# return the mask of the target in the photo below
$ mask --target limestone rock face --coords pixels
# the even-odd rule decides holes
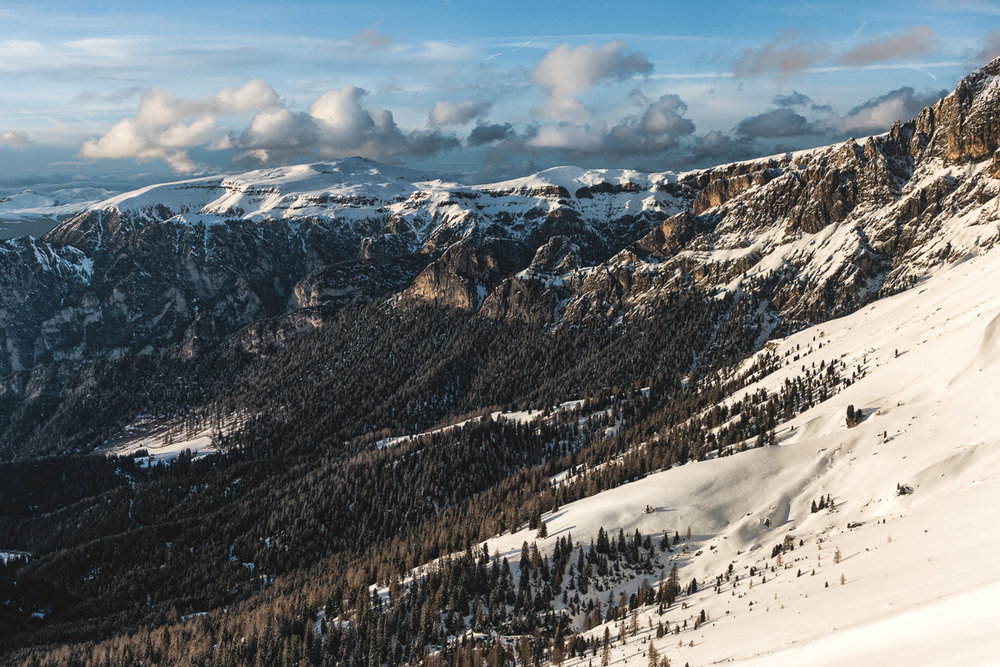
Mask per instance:
[[[656,226],[638,241],[636,245],[651,256],[668,257],[675,254],[693,239],[698,230],[700,223],[697,217],[689,213],[685,212],[672,217]]]
[[[992,157],[1000,144],[1000,117],[997,113],[1000,97],[1000,58],[964,78],[952,93],[941,100],[931,108],[932,112],[925,112],[924,126],[932,129],[934,135],[933,150],[947,161],[955,163],[977,162]]]
[[[750,165],[743,164],[719,170],[712,170],[709,180],[700,190],[694,200],[692,211],[695,215],[699,215],[708,209],[721,205],[751,187],[763,185],[779,174],[780,170],[774,169],[768,162]]]
[[[468,311],[477,311],[490,289],[499,283],[503,276],[524,267],[528,261],[527,248],[523,243],[500,239],[487,239],[480,244],[465,241],[453,244],[440,257],[425,268],[401,294],[398,303],[402,305],[425,305],[445,307]]]
[[[537,249],[528,267],[529,271],[538,274],[560,275],[578,268],[580,262],[578,254],[578,247],[565,236],[553,236],[543,245]]]

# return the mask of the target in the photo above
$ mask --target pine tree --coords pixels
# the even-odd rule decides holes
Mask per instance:
[[[555,665],[561,665],[564,659],[564,655],[562,646],[562,642],[557,636],[554,640],[550,655],[550,662]]]

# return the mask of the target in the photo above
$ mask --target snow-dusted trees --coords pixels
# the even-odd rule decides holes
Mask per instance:
[[[860,409],[856,410],[853,404],[847,405],[846,418],[846,424],[849,429],[859,425],[864,418],[864,413]]]

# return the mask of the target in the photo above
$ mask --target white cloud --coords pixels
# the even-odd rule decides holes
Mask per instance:
[[[368,133],[375,126],[375,121],[371,114],[362,106],[362,99],[367,94],[365,90],[349,84],[341,89],[325,91],[310,107],[310,116],[320,122],[328,132],[330,140],[334,142],[350,142]]]
[[[377,159],[391,159],[403,156],[424,156],[460,146],[457,138],[434,131],[402,132],[389,110],[368,107],[363,103],[368,91],[352,85],[326,91],[313,101],[307,112],[286,108],[272,87],[260,80],[253,80],[240,87],[225,87],[211,97],[181,98],[166,90],[155,89],[144,92],[134,116],[118,121],[100,137],[85,142],[80,151],[80,157],[92,159],[164,160],[177,171],[190,172],[197,168],[190,156],[190,149],[197,147],[217,151],[234,151],[237,162],[282,163],[297,157],[331,158],[357,154]],[[227,133],[216,124],[216,116],[246,116],[252,114],[242,131]]]
[[[22,130],[8,130],[0,133],[0,146],[5,146],[19,148],[28,146],[31,142],[28,133]]]
[[[377,159],[392,159],[403,156],[425,156],[458,146],[457,138],[434,131],[404,133],[397,125],[390,110],[367,107],[362,103],[368,92],[351,84],[340,89],[328,90],[313,102],[308,113],[294,112],[284,108],[268,109],[257,114],[243,133],[232,139],[231,146],[237,148],[241,160],[267,163],[288,161],[294,157],[315,155],[324,159],[354,155],[360,155]]]
[[[546,89],[548,100],[534,111],[544,117],[559,120],[586,119],[591,113],[577,98],[598,82],[607,79],[623,79],[629,76],[652,72],[652,65],[641,52],[626,53],[624,41],[613,41],[597,47],[584,45],[575,47],[563,44],[549,51],[534,69],[531,76],[532,81]]]
[[[946,94],[945,90],[917,94],[912,87],[903,87],[871,99],[852,109],[842,118],[836,121],[837,127],[841,133],[860,136],[887,131],[892,123],[897,120],[907,120],[917,115],[923,108],[932,104]]]
[[[577,153],[597,152],[601,149],[607,128],[606,124],[598,120],[594,120],[584,123],[565,122],[540,127],[535,135],[527,143],[530,147],[540,149],[557,149]]]
[[[253,80],[240,87],[225,87],[211,97],[181,98],[164,89],[152,89],[143,94],[135,116],[118,122],[99,138],[86,141],[81,148],[79,156],[90,159],[113,159],[164,160],[178,172],[192,172],[197,169],[188,152],[190,148],[207,144],[218,133],[214,115],[244,113],[273,106],[278,102],[277,93],[262,80]]]
[[[478,117],[485,115],[490,109],[492,105],[488,102],[475,102],[471,100],[466,100],[456,105],[445,101],[436,102],[429,115],[430,123],[435,126],[460,125],[467,123]]]
[[[220,112],[235,111],[251,111],[276,105],[279,101],[277,94],[271,86],[261,79],[255,79],[248,82],[239,88],[228,86],[221,89],[215,96],[214,100],[218,103]]]
[[[577,122],[567,121],[539,127],[533,136],[527,139],[526,145],[533,149],[555,149],[571,155],[602,155],[606,157],[617,157],[631,155],[650,155],[662,153],[677,147],[680,139],[693,133],[695,129],[694,123],[683,115],[687,107],[678,95],[666,94],[648,105],[641,114],[624,118],[609,129],[604,121],[593,118]]]

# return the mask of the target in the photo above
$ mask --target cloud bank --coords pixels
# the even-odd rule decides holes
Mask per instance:
[[[658,169],[698,166],[835,142],[844,138],[884,132],[894,120],[910,118],[944,92],[918,93],[910,86],[880,94],[841,114],[797,89],[765,96],[754,90],[760,106],[727,129],[710,127],[700,133],[684,99],[647,78],[640,86],[608,87],[601,108],[632,110],[600,114],[589,108],[586,94],[595,87],[649,74],[653,66],[642,51],[630,51],[621,40],[599,45],[557,46],[544,53],[532,69],[509,73],[519,84],[503,90],[482,86],[466,100],[456,102],[424,96],[426,108],[406,118],[427,118],[423,127],[401,128],[391,110],[375,103],[367,89],[353,84],[325,90],[302,106],[293,107],[265,81],[256,78],[238,87],[229,85],[208,96],[186,98],[156,87],[143,93],[133,116],[115,122],[103,135],[84,142],[79,156],[90,159],[162,160],[181,173],[202,169],[191,156],[217,152],[216,165],[224,158],[237,165],[263,165],[360,155],[382,161],[417,160],[464,148],[485,161],[482,173],[509,173],[562,163],[653,165]],[[809,43],[795,31],[786,31],[759,49],[745,49],[733,64],[735,76],[744,77],[767,73],[791,74],[814,66],[831,55],[828,43]],[[936,38],[929,28],[916,26],[891,36],[886,44],[867,40],[832,58],[852,67],[929,49]],[[495,110],[512,108],[506,95],[527,90],[545,98],[527,117],[492,120]],[[358,49],[386,49],[391,44],[373,29],[357,36]],[[27,134],[10,131],[0,135],[0,145],[25,145]],[[443,82],[440,89],[449,91],[451,82]],[[400,91],[379,93],[389,98]]]
[[[397,125],[390,110],[367,107],[363,102],[368,92],[351,84],[340,89],[328,90],[313,102],[308,112],[295,112],[283,107],[272,108],[257,114],[243,133],[230,139],[226,147],[237,149],[237,161],[258,163],[286,162],[292,158],[315,155],[322,159],[359,155],[384,160],[407,156],[422,157],[459,146],[458,139],[435,130],[404,133]]]
[[[252,80],[240,88],[224,87],[213,96],[200,98],[180,98],[163,89],[152,89],[143,94],[136,115],[118,122],[99,138],[85,142],[80,151],[80,157],[91,159],[113,159],[164,160],[178,172],[192,172],[196,167],[189,155],[189,148],[206,144],[217,130],[215,116],[221,114],[244,113],[273,106],[278,103],[278,94],[262,80]]]
[[[253,80],[240,87],[225,87],[209,98],[181,98],[163,89],[152,89],[143,94],[135,116],[117,122],[102,137],[85,142],[80,151],[80,157],[91,159],[113,159],[164,160],[177,172],[188,173],[199,168],[189,155],[192,148],[234,152],[236,163],[283,163],[299,157],[331,158],[359,154],[376,159],[392,159],[403,156],[425,156],[460,145],[457,139],[434,130],[418,130],[406,133],[399,129],[390,110],[368,107],[363,103],[368,91],[352,85],[326,91],[314,101],[307,112],[294,111],[283,104],[274,89],[261,80]],[[243,116],[253,114],[245,128],[238,132],[229,132],[217,125],[216,116]],[[459,105],[459,113],[466,111]]]

